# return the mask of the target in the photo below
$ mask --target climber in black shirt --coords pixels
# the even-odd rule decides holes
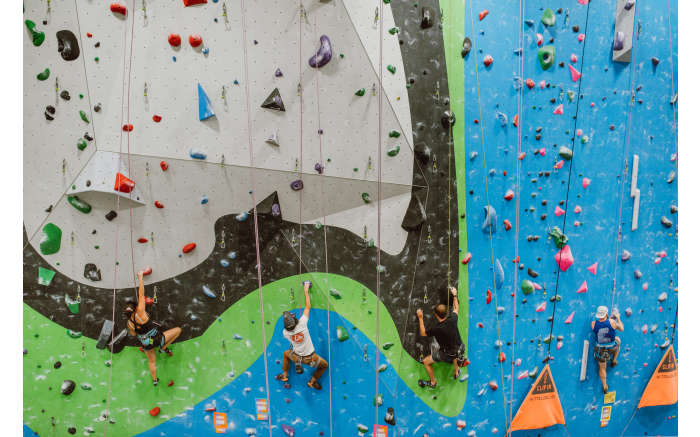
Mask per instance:
[[[421,309],[416,310],[419,323],[420,334],[422,337],[431,336],[435,338],[431,343],[431,354],[423,359],[423,363],[430,379],[429,381],[419,380],[418,384],[422,387],[428,386],[434,388],[437,383],[432,366],[433,363],[440,362],[452,363],[454,367],[454,377],[456,380],[459,376],[459,367],[465,362],[464,355],[465,348],[460,336],[458,328],[458,317],[459,305],[457,297],[457,289],[450,286],[450,291],[453,297],[453,312],[447,315],[447,305],[441,304],[434,306],[434,314],[437,320],[436,324],[426,331],[423,320],[423,313]]]

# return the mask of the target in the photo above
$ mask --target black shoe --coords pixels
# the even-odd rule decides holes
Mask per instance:
[[[311,388],[315,388],[313,389],[321,390],[322,388],[321,384],[316,380],[311,380],[306,384]]]
[[[172,357],[173,353],[172,352],[169,348],[160,348],[159,351],[161,353],[165,353],[170,357]]]
[[[153,380],[153,385],[156,386],[158,385],[159,379],[160,378],[157,378]]]
[[[425,380],[419,379],[418,381],[418,385],[422,388],[428,387],[433,389],[436,388],[437,384],[438,383],[432,384],[429,380]]]
[[[607,384],[605,385],[603,385],[602,390],[603,388],[603,393],[606,394],[608,393],[608,388]]]

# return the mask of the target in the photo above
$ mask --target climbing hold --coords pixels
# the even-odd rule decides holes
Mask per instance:
[[[556,50],[553,45],[546,45],[548,46],[541,47],[538,51],[538,58],[540,65],[543,70],[546,70],[554,64],[555,60],[555,56]]]
[[[661,223],[664,227],[669,228],[670,228],[673,226],[673,222],[665,216],[662,216],[661,219]]]
[[[342,342],[348,340],[349,336],[347,331],[343,325],[338,325],[336,329],[336,331],[337,339]]]
[[[666,300],[667,298],[668,297],[666,292],[662,292],[657,298],[659,302],[662,302]]]
[[[268,144],[279,147],[280,146],[277,132],[272,133],[265,141]]]
[[[573,317],[575,313],[575,311],[574,311],[565,319],[564,323],[567,324],[571,324]]]
[[[91,205],[90,205],[84,201],[80,200],[77,196],[68,196],[67,199],[70,204],[75,208],[81,212],[86,214],[90,213],[91,209],[92,209]]]
[[[97,281],[101,281],[101,272],[94,263],[87,263],[84,268],[84,277],[89,280],[96,282]]]
[[[481,226],[482,233],[495,233],[496,229],[497,215],[495,209],[489,205],[485,205],[484,208],[484,219]]]
[[[588,271],[594,275],[598,274],[597,273],[598,262],[595,262],[595,263],[587,268]]]
[[[69,329],[67,329],[66,332],[69,337],[74,338],[79,338],[82,336],[82,332],[76,331]]]
[[[290,426],[285,424],[281,424],[281,427],[283,431],[287,437],[294,437],[295,435],[295,430],[294,428]]]
[[[36,25],[33,21],[29,20],[25,20],[25,25],[32,35],[32,39],[33,45],[38,47],[42,44],[45,39],[45,33],[40,31],[36,31]]]
[[[168,36],[168,41],[171,46],[175,47],[179,47],[181,44],[181,38],[179,34],[177,34],[173,33]]]
[[[202,285],[202,290],[205,295],[210,298],[215,298],[218,296],[206,285]]]
[[[587,281],[584,280],[584,281],[580,286],[576,292],[577,293],[586,293],[588,290]]]
[[[47,105],[45,111],[44,115],[46,119],[46,120],[50,121],[54,120],[54,115],[56,111],[55,107],[51,105]]]
[[[122,126],[122,130],[126,132],[130,132],[133,131],[133,124],[126,124]]]
[[[659,63],[660,61],[658,58],[654,57],[652,57],[651,60],[652,63],[655,68]]]
[[[160,162],[160,166],[162,170],[162,171],[166,171],[169,167],[169,166],[166,161],[162,161]]]
[[[511,223],[508,219],[504,219],[504,222],[503,220],[505,230],[508,231],[512,228],[512,224]]]
[[[590,184],[590,179],[586,177],[584,177],[582,181],[582,184],[583,188],[587,188]]]
[[[371,202],[371,198],[369,193],[365,192],[364,191],[361,195],[362,199],[365,203],[369,203]]]
[[[69,311],[73,314],[78,314],[79,312],[79,308],[80,300],[74,300],[66,293],[64,297],[64,301]]]
[[[391,130],[389,133],[389,137],[392,138],[399,138],[401,133],[395,130]]]
[[[45,70],[41,72],[36,76],[38,80],[42,81],[47,80],[50,74],[50,70],[51,69],[47,68]]]
[[[196,243],[192,242],[187,244],[183,247],[182,252],[186,254],[192,252],[196,247]]]
[[[494,263],[495,267],[495,272],[496,290],[500,289],[503,285],[504,281],[504,271],[502,266],[499,260],[497,258]]]
[[[571,76],[573,82],[577,82],[580,78],[582,74],[575,68],[571,65],[569,65],[570,72]]]
[[[387,365],[385,364],[381,364],[377,369],[377,373],[381,373],[387,370]]]
[[[189,36],[189,44],[194,48],[199,47],[202,43],[203,41],[201,36],[197,34],[193,34]]]
[[[190,149],[189,154],[192,159],[205,160],[207,156],[205,152],[204,152],[199,149],[193,148],[194,149]]]
[[[63,59],[67,61],[72,61],[78,58],[80,53],[79,45],[77,39],[75,35],[72,31],[68,30],[61,30],[56,33],[56,35],[58,42],[58,51]]]
[[[149,414],[153,417],[155,417],[159,414],[161,410],[160,407],[157,406],[150,410],[149,409]]]
[[[469,54],[472,48],[472,43],[469,37],[465,37],[463,41],[463,45],[462,47],[461,54],[462,58],[465,58],[467,54]]]
[[[242,222],[246,220],[249,216],[248,212],[242,212],[235,217],[238,222]]]
[[[491,291],[487,289],[486,302],[486,304],[490,304],[490,303],[492,299],[492,295]]]
[[[558,206],[556,206],[555,209],[555,215],[558,217],[565,214],[565,211]]]
[[[113,331],[114,325],[113,321],[109,320],[104,320],[100,333],[97,339],[96,346],[97,349],[104,349],[109,341]]]
[[[448,129],[455,124],[456,120],[455,115],[454,113],[448,110],[444,112],[443,113],[441,117],[441,122],[442,126],[446,129]]]
[[[117,213],[115,211],[111,210],[105,216],[105,217],[108,221],[112,221],[113,219],[117,217]]]
[[[82,151],[83,150],[87,147],[87,143],[84,138],[80,138],[77,143],[77,148]]]
[[[207,2],[207,0],[183,0],[184,6],[186,7],[195,5],[200,4],[206,4]]]
[[[154,204],[156,207],[157,208],[161,209],[165,207],[164,206],[160,201],[155,201]]]
[[[135,186],[135,182],[122,174],[118,172],[115,179],[114,190],[125,193],[130,193]]]
[[[555,225],[549,232],[549,236],[554,240],[556,247],[560,249],[564,247],[564,246],[568,241],[568,237]]]
[[[546,300],[539,305],[537,306],[535,311],[537,312],[541,312],[545,311],[547,304]]]
[[[575,214],[579,214],[582,210],[582,209],[579,205],[575,206],[574,211]]]
[[[66,396],[71,394],[74,390],[76,386],[75,382],[71,380],[64,380],[61,386],[61,393]]]
[[[400,146],[398,145],[396,145],[396,146],[390,149],[389,150],[387,153],[388,156],[393,157],[397,156],[399,154],[400,150]]]
[[[563,113],[563,104],[560,104],[554,109],[553,114],[560,115],[564,114]]]
[[[275,110],[282,112],[285,112],[285,108],[279,92],[278,88],[275,88],[271,93],[260,106],[264,108]]]
[[[302,182],[301,178],[290,183],[290,186],[293,191],[299,191],[303,189],[304,185],[303,184],[303,180]]]
[[[206,195],[202,195],[202,199],[200,200],[200,204],[204,205],[208,203],[209,201],[208,197]]]
[[[469,252],[468,252],[461,261],[464,265],[468,264],[472,257],[472,254]]]
[[[507,115],[499,111],[497,111],[496,114],[496,119],[498,120],[502,127],[505,127],[508,123],[508,119]]]
[[[560,269],[565,272],[573,263],[574,259],[569,246],[565,245],[555,256],[555,260]]]
[[[365,88],[360,88],[362,89],[358,89],[355,93],[356,96],[364,96],[365,92]]]
[[[61,244],[62,231],[58,226],[53,223],[47,223],[42,229],[43,236],[40,241],[40,252],[44,255],[49,255],[57,253],[59,251]]]
[[[125,15],[127,14],[127,7],[124,5],[115,2],[110,5],[110,10],[114,13]]]
[[[528,279],[524,279],[521,283],[521,289],[524,295],[529,295],[533,293],[535,288],[533,283],[529,280]]]
[[[85,111],[81,110],[80,109],[79,114],[80,117],[85,123],[89,123],[89,120]]]
[[[487,55],[483,58],[483,62],[484,66],[488,68],[493,62],[493,58],[491,55]]]
[[[626,0],[624,7],[625,10],[630,10],[635,4],[635,0]]]
[[[618,51],[623,49],[625,40],[625,34],[621,31],[617,31],[615,35],[613,46],[613,50]]]
[[[493,380],[488,383],[488,386],[494,391],[498,389],[498,385],[495,380],[494,382]]]
[[[387,66],[387,70],[393,74],[395,74],[397,70],[395,65],[389,64]]]
[[[514,193],[512,189],[508,189],[504,197],[505,200],[509,201],[513,199],[514,197]]]
[[[198,83],[198,104],[199,120],[202,121],[210,118],[215,116],[211,102],[208,96],[204,90],[200,83]]]
[[[546,26],[551,26],[555,25],[556,17],[553,10],[549,8],[548,8],[546,9],[545,9],[541,18],[541,22]]]
[[[309,58],[308,63],[312,68],[320,68],[324,66],[331,60],[332,56],[332,50],[330,38],[326,35],[321,35],[320,40],[320,46],[316,53],[311,57]]]
[[[432,8],[428,7],[423,7],[421,10],[421,22],[420,27],[423,29],[431,28],[433,26],[433,22],[434,12]]]

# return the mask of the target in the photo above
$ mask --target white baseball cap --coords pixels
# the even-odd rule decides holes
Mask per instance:
[[[608,314],[608,308],[605,306],[600,306],[597,308],[596,317],[596,318],[600,319],[605,318]]]

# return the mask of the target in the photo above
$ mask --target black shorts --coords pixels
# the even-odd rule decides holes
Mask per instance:
[[[440,348],[439,344],[435,341],[432,341],[430,345],[432,360],[436,362],[440,362],[453,363],[454,360],[463,357],[465,348],[464,344],[461,344],[457,351],[446,351]]]
[[[150,338],[151,342],[147,345],[142,342],[141,342],[143,350],[151,350],[157,347],[162,347],[165,343],[165,338],[159,329],[156,334],[154,336]]]
[[[612,347],[601,347],[597,345],[594,348],[594,357],[598,362],[602,363],[606,363],[613,358],[615,352],[619,350],[621,343],[620,337],[615,337],[615,345]]]

